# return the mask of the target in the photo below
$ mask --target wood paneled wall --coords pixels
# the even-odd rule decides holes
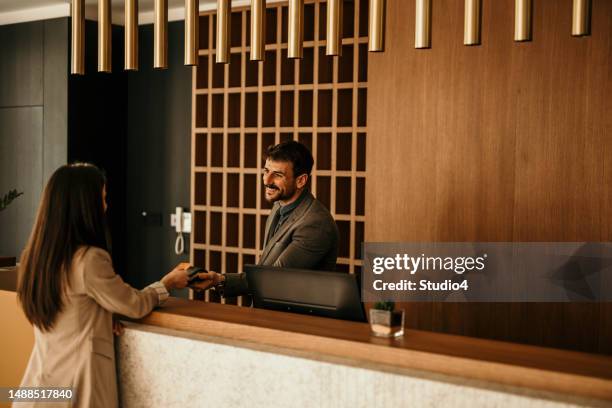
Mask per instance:
[[[431,50],[414,50],[414,1],[387,0],[386,52],[369,56],[369,81],[366,212],[366,241],[612,241],[612,1],[593,0],[592,37],[571,38],[572,0],[534,0],[533,42],[514,43],[514,0],[483,0],[482,46],[470,47],[463,46],[463,0],[434,0]],[[595,352],[612,353],[612,304],[407,304],[407,320],[409,327]]]

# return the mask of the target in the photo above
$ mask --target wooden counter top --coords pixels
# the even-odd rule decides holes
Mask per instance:
[[[439,375],[485,383],[492,386],[508,386],[580,397],[612,401],[612,357],[429,332],[410,330],[400,340],[384,339],[371,336],[368,324],[257,309],[170,298],[164,306],[138,322],[145,324],[250,343],[271,348],[280,348],[308,358],[337,361],[341,363],[386,371],[407,372]]]

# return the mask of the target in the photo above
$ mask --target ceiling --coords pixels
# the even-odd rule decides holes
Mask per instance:
[[[70,0],[0,0],[0,13],[9,12],[13,12],[19,10],[25,10],[35,8],[69,4]],[[140,10],[144,12],[153,10],[154,0],[138,0]],[[184,0],[168,0],[168,4],[169,8],[184,7]],[[111,0],[112,6],[114,10],[122,10],[124,5],[124,0]],[[85,0],[86,6],[93,6],[97,5],[97,0]],[[201,5],[208,3],[212,4],[216,3],[216,0],[200,0]]]
[[[7,24],[67,16],[70,14],[70,0],[0,0],[0,25]],[[154,0],[138,0],[140,19],[140,24],[147,24],[152,22]],[[169,20],[178,20],[183,18],[184,0],[168,0],[169,16]],[[113,15],[113,23],[121,24],[123,20],[124,0],[111,0]],[[96,19],[98,0],[85,0],[86,8],[86,17],[89,19]],[[216,7],[216,0],[200,0],[200,11],[209,10]],[[233,0],[233,6],[249,4],[248,0]]]

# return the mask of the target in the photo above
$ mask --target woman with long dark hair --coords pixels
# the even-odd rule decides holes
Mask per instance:
[[[108,250],[105,217],[106,205],[106,178],[96,166],[80,163],[63,166],[52,175],[45,189],[31,235],[21,258],[17,290],[18,298],[27,318],[34,325],[35,343],[21,387],[71,387],[75,393],[71,406],[86,407],[112,407],[118,405],[116,380],[112,314],[116,313],[133,318],[143,317],[168,297],[168,289],[185,287],[188,283],[186,270],[177,268],[143,290],[139,291],[126,284],[114,271]]]

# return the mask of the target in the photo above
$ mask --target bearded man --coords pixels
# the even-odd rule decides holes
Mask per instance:
[[[297,141],[288,141],[268,148],[265,154],[265,163],[262,175],[266,201],[274,204],[265,226],[263,251],[257,264],[281,267],[334,271],[336,266],[338,239],[338,230],[335,222],[328,209],[310,193],[307,187],[314,162],[313,158],[307,147]],[[248,294],[248,284],[244,273],[233,273],[221,274],[211,271],[197,274],[202,281],[191,286],[202,290],[214,286],[218,288],[225,298]]]

